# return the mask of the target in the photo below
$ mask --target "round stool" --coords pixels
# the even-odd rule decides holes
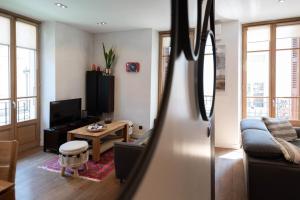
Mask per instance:
[[[87,171],[87,162],[89,158],[88,143],[85,141],[81,141],[75,140],[77,141],[70,141],[61,145],[59,149],[60,154],[59,155],[59,162],[62,167],[61,172],[61,174],[63,177],[66,167],[71,168],[74,170],[74,176],[78,176],[78,168],[82,165],[84,164]]]

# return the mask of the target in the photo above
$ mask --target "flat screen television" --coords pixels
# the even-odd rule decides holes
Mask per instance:
[[[67,100],[57,101],[50,102],[50,128],[63,125],[77,121],[81,119],[81,98],[77,98],[79,99],[71,99]]]

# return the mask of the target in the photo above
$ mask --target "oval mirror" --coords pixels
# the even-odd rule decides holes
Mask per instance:
[[[198,65],[198,81],[199,107],[202,118],[206,121],[210,120],[213,114],[214,108],[215,95],[216,77],[216,49],[214,39],[214,35],[212,31],[208,31],[208,32],[205,38],[202,42],[200,50],[200,57]]]

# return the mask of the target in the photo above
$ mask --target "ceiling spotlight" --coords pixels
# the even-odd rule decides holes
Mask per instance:
[[[102,25],[106,25],[108,23],[106,22],[98,22],[97,25],[102,26]]]
[[[286,1],[284,0],[278,0],[279,3],[284,3]]]
[[[61,8],[69,8],[67,6],[61,3],[55,3],[55,5]]]

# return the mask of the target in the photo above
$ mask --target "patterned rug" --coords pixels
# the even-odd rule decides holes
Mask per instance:
[[[103,180],[108,174],[114,170],[114,154],[112,149],[101,154],[100,159],[100,161],[96,163],[94,161],[90,160],[88,162],[88,170],[85,170],[84,166],[79,167],[79,177],[81,178],[90,180],[98,182]],[[39,166],[39,168],[44,169],[48,171],[59,173],[61,172],[61,167],[58,161],[58,155],[57,155],[52,158],[44,163],[43,166]],[[73,170],[67,168],[65,172],[65,175],[70,176],[73,174]]]

